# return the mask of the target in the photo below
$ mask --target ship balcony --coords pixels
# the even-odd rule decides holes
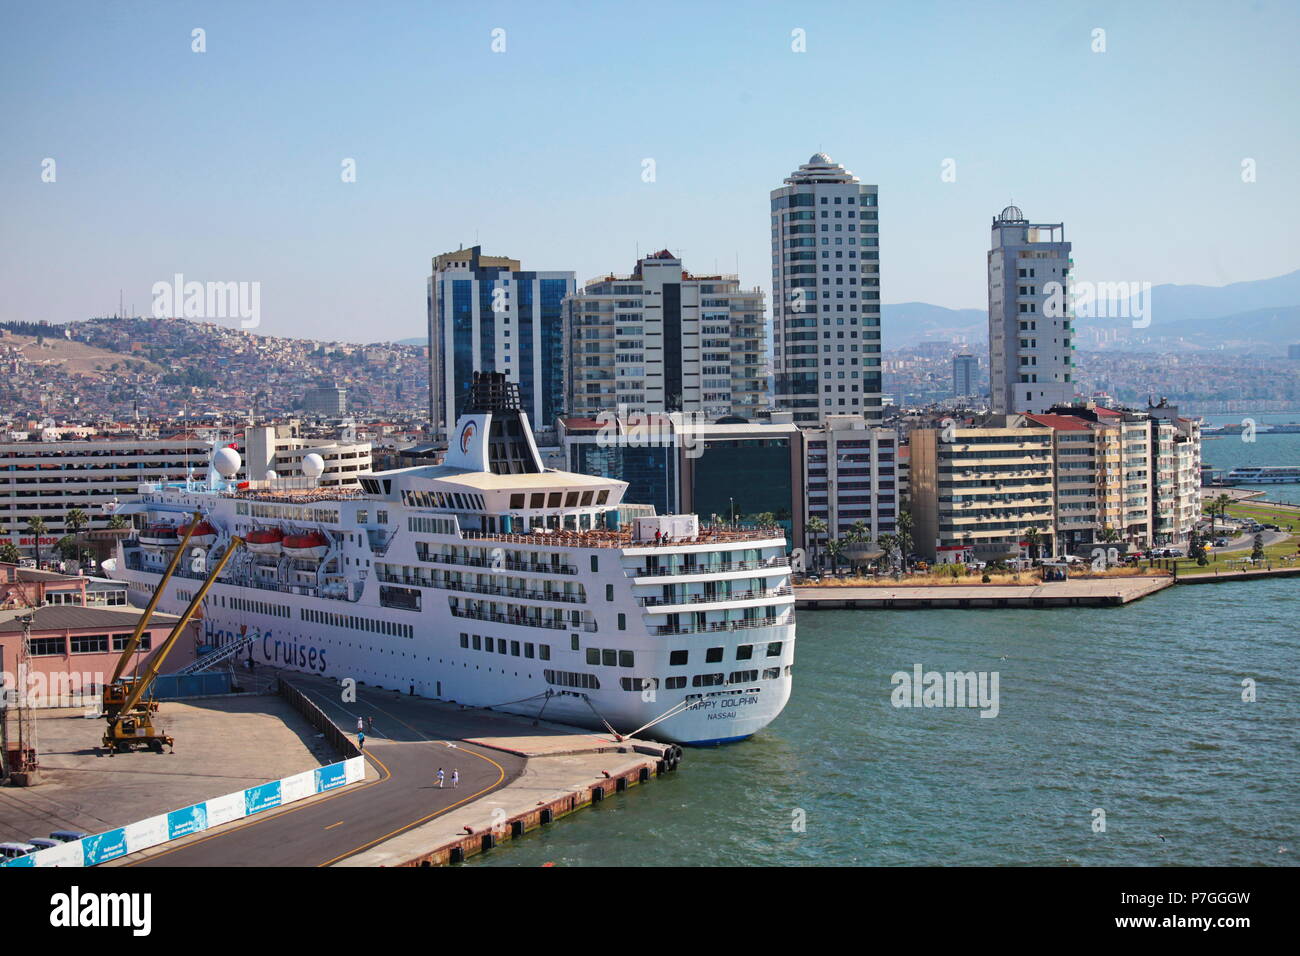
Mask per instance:
[[[697,594],[668,597],[653,595],[637,598],[637,603],[643,607],[667,608],[700,604],[729,604],[734,602],[775,598],[794,595],[793,587],[787,585],[771,589],[712,594]],[[672,613],[666,610],[659,613]]]
[[[720,632],[781,626],[793,623],[790,618],[782,619],[775,616],[725,621],[709,622],[699,625],[690,624],[676,625],[657,625],[652,627],[652,632],[657,636],[670,636]]]
[[[467,618],[511,625],[535,627],[556,630],[580,629],[589,632],[596,632],[598,628],[596,622],[574,622],[561,619],[545,618],[523,614],[506,614],[460,607],[452,607],[451,612],[454,617]]]
[[[586,596],[582,594],[491,585],[443,579],[401,575],[380,571],[377,575],[378,580],[387,583],[402,584],[407,586],[431,588],[479,594],[496,595],[520,599],[564,603],[586,603]]]
[[[653,567],[644,567],[625,568],[625,574],[638,580],[642,578],[654,578],[666,576],[678,576],[697,575],[703,578],[720,574],[753,571],[762,571],[782,573],[789,568],[789,558],[783,555],[765,559],[701,564],[688,564]]]
[[[578,575],[578,570],[576,566],[564,564],[524,562],[502,557],[499,561],[488,558],[463,557],[432,552],[417,542],[417,557],[421,562],[450,564],[460,566],[484,568],[495,571],[500,570],[517,571],[540,575],[551,574]]]

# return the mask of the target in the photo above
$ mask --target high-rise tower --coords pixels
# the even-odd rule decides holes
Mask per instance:
[[[991,249],[988,254],[989,341],[992,412],[998,414],[1047,412],[1053,405],[1070,402],[1076,392],[1073,380],[1073,315],[1068,292],[1069,274],[1072,267],[1071,244],[1064,240],[1064,224],[1031,224],[1017,206],[1008,206],[993,220]]]
[[[775,405],[792,412],[795,423],[819,422],[829,414],[861,414],[871,423],[881,419],[880,297],[877,186],[864,184],[824,153],[816,153],[770,194],[773,274],[773,355]]]

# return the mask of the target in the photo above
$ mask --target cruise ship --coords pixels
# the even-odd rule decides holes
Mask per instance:
[[[1237,484],[1268,484],[1300,482],[1300,465],[1280,466],[1237,467],[1228,472],[1222,483],[1230,485]]]
[[[166,613],[182,612],[235,535],[243,540],[203,601],[204,640],[213,647],[246,646],[256,662],[402,691],[413,695],[682,744],[705,745],[746,739],[778,717],[791,693],[796,617],[785,534],[781,528],[704,527],[695,515],[656,515],[652,507],[624,504],[625,481],[545,469],[514,385],[498,373],[477,373],[444,463],[362,475],[359,489],[317,488],[310,478],[235,481],[241,462],[232,448],[214,449],[206,479],[141,485],[138,499],[117,509],[132,515],[139,533],[120,543],[107,572],[128,584],[134,604],[150,598],[195,513],[202,516],[157,607]]]

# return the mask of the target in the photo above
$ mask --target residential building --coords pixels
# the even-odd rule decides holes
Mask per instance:
[[[358,476],[372,472],[371,442],[351,440],[349,428],[344,427],[341,438],[304,438],[293,435],[287,426],[267,426],[246,427],[244,445],[241,451],[244,465],[239,477],[262,482],[272,470],[278,479],[288,482],[307,480],[302,469],[302,460],[309,454],[318,454],[324,462],[324,472],[311,484],[325,488],[358,487]]]
[[[819,151],[770,193],[773,276],[773,355],[775,407],[792,412],[797,425],[820,422],[829,414],[861,414],[869,423],[879,423],[882,416],[878,186],[861,184],[857,177]]]
[[[1018,207],[1011,205],[993,219],[991,248],[988,254],[988,303],[991,392],[991,410],[996,414],[1043,413],[1054,405],[1070,402],[1076,392],[1073,377],[1074,331],[1068,284],[1073,263],[1071,243],[1065,241],[1063,223],[1031,224]]]
[[[821,549],[828,538],[840,538],[857,522],[864,522],[874,541],[883,533],[896,531],[898,514],[903,497],[899,437],[895,430],[870,426],[858,415],[831,415],[820,425],[803,429],[806,495],[806,520],[817,518],[825,523],[827,531],[808,543]]]
[[[989,415],[974,426],[951,424],[943,428],[915,428],[910,435],[910,493],[915,551],[925,559],[944,563],[1034,556],[1026,531],[1038,530],[1037,555],[1055,554],[1053,434],[1051,428],[1033,425],[1020,415]]]
[[[765,401],[767,382],[763,369],[765,361],[764,295],[761,289],[742,290],[737,275],[693,275],[684,269],[681,260],[665,250],[639,260],[629,276],[609,275],[588,281],[582,291],[565,302],[568,375],[568,411],[575,416],[595,416],[606,410],[622,415],[684,411],[699,413],[711,419],[735,415],[749,420]]]
[[[553,427],[555,417],[565,409],[564,299],[575,291],[575,274],[571,271],[523,271],[519,260],[482,255],[479,245],[438,256],[434,259],[427,292],[430,396],[429,413],[432,424],[444,435],[467,405],[474,371],[501,372],[520,387],[521,406],[536,431]]]

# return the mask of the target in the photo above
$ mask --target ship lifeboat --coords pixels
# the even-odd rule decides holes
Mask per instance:
[[[160,550],[164,548],[173,548],[177,546],[179,540],[176,526],[164,524],[152,524],[145,527],[139,534],[139,542],[142,547],[148,550]]]
[[[329,541],[320,531],[310,531],[310,532],[290,534],[284,536],[282,543],[284,553],[291,557],[309,560],[321,560],[329,550]]]
[[[246,546],[250,552],[259,554],[276,555],[280,554],[284,537],[282,531],[277,528],[259,529],[249,532],[245,540]]]
[[[216,541],[217,531],[208,521],[200,519],[196,524],[190,538],[190,544],[202,547],[209,547]],[[183,537],[189,525],[183,525],[177,531],[178,537]]]

